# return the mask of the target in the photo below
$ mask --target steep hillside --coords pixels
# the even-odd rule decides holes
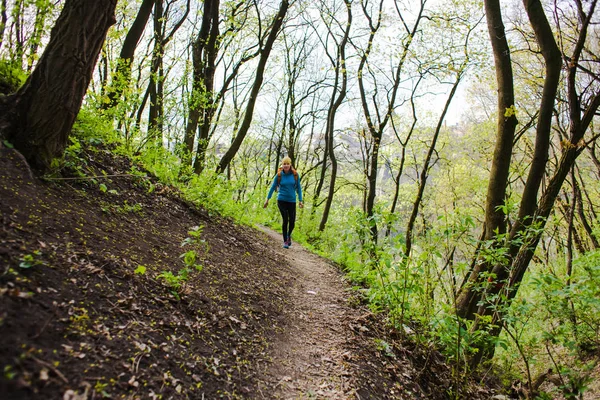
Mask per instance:
[[[67,173],[55,180],[36,178],[15,150],[0,148],[0,361],[3,371],[0,389],[4,399],[80,399],[109,398],[146,399],[281,398],[290,396],[320,398],[445,398],[453,384],[449,370],[435,354],[406,348],[346,290],[340,273],[331,265],[303,251],[283,254],[275,237],[210,214],[183,200],[174,189],[159,184],[155,178],[133,170],[130,160],[113,156],[108,149],[89,149],[84,153],[86,177]],[[321,299],[301,300],[317,294],[309,282],[339,287]],[[489,390],[468,388],[470,398],[489,398]],[[327,354],[326,344],[335,347],[335,357]],[[337,380],[343,384],[327,387],[322,383]],[[322,315],[316,315],[310,307],[321,307]],[[303,369],[292,367],[304,359]]]

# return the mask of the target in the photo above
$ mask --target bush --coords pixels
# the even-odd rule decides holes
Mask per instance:
[[[4,59],[0,59],[0,94],[10,94],[15,92],[23,85],[27,78],[27,74],[23,71],[21,67],[14,62],[10,60]]]

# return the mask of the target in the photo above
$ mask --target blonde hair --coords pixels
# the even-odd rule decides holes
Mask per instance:
[[[287,156],[282,159],[281,164],[283,167],[283,164],[287,163],[288,164],[292,165],[292,161],[290,157]]]

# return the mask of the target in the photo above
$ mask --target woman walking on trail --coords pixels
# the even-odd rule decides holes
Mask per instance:
[[[296,212],[296,194],[297,192],[299,203],[299,207],[303,209],[303,200],[300,177],[296,170],[292,167],[290,158],[285,156],[282,160],[282,164],[274,178],[266,200],[263,207],[266,208],[275,190],[278,190],[277,201],[278,207],[283,218],[282,227],[283,240],[284,242],[283,247],[288,249],[291,245],[291,235],[295,226]]]

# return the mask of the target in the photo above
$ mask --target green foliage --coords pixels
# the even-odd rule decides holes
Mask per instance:
[[[10,94],[15,92],[23,85],[27,78],[27,75],[25,71],[23,71],[19,63],[6,59],[0,59],[0,94]]]
[[[184,263],[184,267],[180,269],[176,274],[170,271],[164,270],[157,275],[157,279],[163,280],[167,286],[171,289],[171,292],[175,298],[180,299],[182,292],[183,285],[187,282],[190,277],[190,275],[194,270],[199,273],[203,271],[203,265],[199,263],[200,259],[199,255],[196,249],[191,249],[180,255],[180,257]],[[203,225],[192,227],[188,232],[189,236],[183,240],[181,246],[195,246],[196,248],[201,247],[204,249],[205,255],[208,251],[208,246],[204,240],[201,237]]]
[[[82,107],[73,126],[72,132],[75,137],[92,145],[96,145],[101,143],[110,144],[120,144],[119,138],[112,124],[112,121],[107,118],[96,109]]]
[[[185,269],[189,271],[189,270],[193,268],[194,269],[198,272],[202,272],[203,266],[201,265],[196,263],[196,262],[198,258],[197,252],[194,250],[190,250],[179,256],[183,259],[186,267]]]
[[[247,182],[242,180],[233,182],[228,180],[223,174],[217,174],[213,172],[206,171],[199,175],[195,175],[190,178],[182,188],[185,197],[200,205],[210,211],[216,212],[221,215],[235,219],[238,223],[252,224],[260,221],[265,214],[261,207],[264,197],[257,193],[247,193]]]
[[[145,266],[141,265],[140,265],[135,269],[134,273],[140,275],[145,275],[147,268]]]
[[[37,250],[30,254],[26,254],[21,257],[21,261],[19,265],[20,268],[24,269],[28,269],[43,264],[43,262],[40,258],[42,254],[41,251]]]
[[[543,268],[533,268],[524,281],[518,295],[504,320],[506,340],[510,342],[508,348],[502,349],[498,352],[498,360],[508,369],[522,369],[524,375],[532,379],[550,367],[558,377],[559,384],[555,388],[564,398],[578,398],[587,388],[593,370],[599,362],[593,356],[600,348],[600,251],[592,251],[574,260],[572,274],[568,275],[564,266],[550,270]],[[559,394],[545,394],[552,397]]]
[[[175,297],[179,299],[179,291],[182,285],[188,279],[189,269],[185,268],[179,271],[177,275],[174,274],[170,271],[163,271],[159,274],[158,274],[157,278],[164,280],[167,285],[172,289],[172,293]]]

